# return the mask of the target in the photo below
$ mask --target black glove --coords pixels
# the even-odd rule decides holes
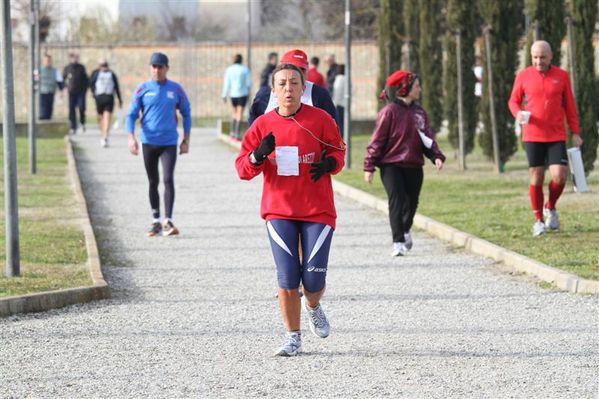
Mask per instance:
[[[265,136],[263,137],[261,141],[259,146],[253,152],[254,157],[258,163],[263,162],[266,157],[275,150],[275,137],[271,131]]]
[[[335,158],[326,156],[326,150],[324,150],[321,155],[319,163],[312,163],[309,171],[311,175],[311,179],[315,182],[326,173],[327,173],[335,169],[337,163]]]

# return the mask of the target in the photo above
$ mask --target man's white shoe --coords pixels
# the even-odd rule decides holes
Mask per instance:
[[[550,229],[555,230],[559,229],[560,225],[559,218],[556,210],[552,209],[544,208],[543,212],[545,220],[545,227],[546,227]]]
[[[108,139],[102,138],[101,141],[101,146],[104,148],[108,147]]]
[[[312,333],[318,337],[323,338],[329,337],[330,331],[330,325],[320,303],[313,309],[308,306],[307,302],[304,296],[304,306],[306,311],[308,315],[309,326]]]
[[[405,247],[409,250],[411,250],[413,246],[413,241],[410,233],[409,231],[405,233],[404,234],[404,238],[405,242],[404,243]]]
[[[301,332],[286,332],[285,340],[280,348],[275,352],[275,356],[279,356],[286,357],[296,356],[301,350]]]
[[[533,236],[539,236],[545,233],[545,225],[542,221],[538,220],[537,220],[533,226],[532,230]]]
[[[393,249],[391,255],[392,256],[403,256],[407,254],[409,250],[406,246],[405,243],[399,242],[394,242],[393,245]]]

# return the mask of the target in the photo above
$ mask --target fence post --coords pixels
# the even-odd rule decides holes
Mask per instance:
[[[500,174],[502,173],[499,156],[499,145],[496,120],[494,99],[493,86],[493,80],[491,56],[490,28],[488,25],[484,30],[487,64],[487,77],[489,101],[491,123],[494,161],[497,173]]]
[[[13,71],[10,1],[2,1],[0,8],[1,39],[0,48],[0,63],[2,64],[3,104],[4,175],[6,234],[5,248],[6,256],[5,273],[7,277],[19,276],[20,270],[18,214],[16,142],[15,133],[14,100]]]
[[[463,172],[466,168],[465,159],[464,136],[463,115],[463,91],[462,76],[461,53],[461,32],[457,30],[456,37],[456,51],[457,73],[457,96],[458,118],[459,144],[459,170]]]

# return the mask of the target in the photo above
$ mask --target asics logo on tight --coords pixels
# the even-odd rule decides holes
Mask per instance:
[[[325,268],[320,268],[312,266],[309,266],[307,269],[308,272],[325,272],[328,270]]]

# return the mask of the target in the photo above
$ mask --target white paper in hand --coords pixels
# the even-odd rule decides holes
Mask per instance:
[[[428,149],[431,149],[433,142],[433,140],[427,136],[421,131],[419,130],[418,132],[422,141],[424,146]]]
[[[276,161],[277,165],[277,174],[281,176],[299,176],[299,165],[298,146],[279,146],[275,148]]]

